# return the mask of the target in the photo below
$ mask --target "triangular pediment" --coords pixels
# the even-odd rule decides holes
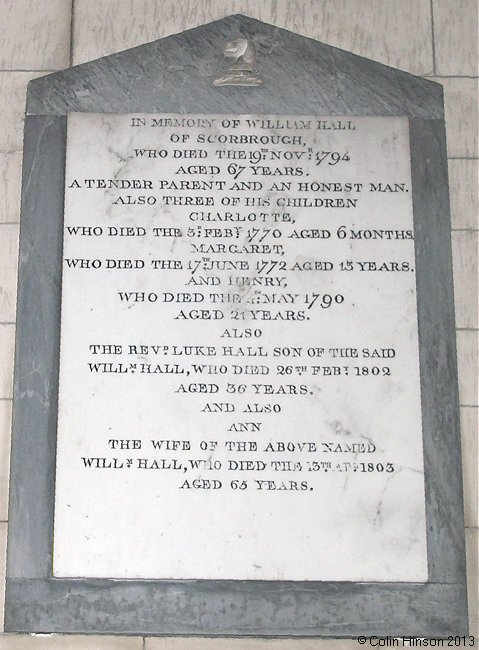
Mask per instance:
[[[195,112],[311,114],[324,115],[404,115],[420,118],[443,118],[442,87],[438,84],[243,15],[233,15],[198,27],[33,80],[29,85],[27,100],[27,113],[35,115],[61,115],[74,111],[105,112]],[[241,37],[254,41],[257,55],[256,60],[263,82],[259,87],[213,86],[213,81],[228,63],[222,56],[225,42]]]

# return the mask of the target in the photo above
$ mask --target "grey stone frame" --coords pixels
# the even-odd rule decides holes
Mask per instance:
[[[112,634],[307,637],[353,637],[359,635],[397,636],[408,635],[435,637],[467,633],[466,578],[449,207],[442,88],[437,84],[240,15],[234,16],[29,82],[25,131],[18,298],[5,627],[6,631]],[[287,582],[267,581],[174,581],[52,578],[52,555],[61,287],[66,114],[73,111],[127,113],[135,112],[300,114],[304,115],[401,116],[409,117],[416,255],[421,387],[426,489],[427,539],[429,580],[424,583]],[[211,81],[225,65],[221,55],[225,41],[243,35],[254,38],[264,84],[259,87],[213,87]]]

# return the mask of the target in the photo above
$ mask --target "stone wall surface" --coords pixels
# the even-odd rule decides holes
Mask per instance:
[[[30,79],[172,34],[235,13],[241,13],[441,83],[445,94],[449,165],[457,339],[461,415],[470,620],[470,633],[477,636],[478,534],[477,482],[478,430],[478,215],[477,0],[250,0],[48,0],[42,3],[31,0],[0,0],[0,210],[0,556],[3,575],[8,519],[8,475],[16,301],[16,274],[19,232],[22,136],[26,86]],[[358,648],[356,640],[317,640],[203,639],[1,634],[0,650],[48,649],[95,650],[309,650]]]

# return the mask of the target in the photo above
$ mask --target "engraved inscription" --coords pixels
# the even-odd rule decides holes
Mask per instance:
[[[300,116],[216,115],[72,115],[68,119],[54,560],[55,576],[133,578],[390,581],[419,582],[427,580],[427,568],[413,220],[407,119]]]

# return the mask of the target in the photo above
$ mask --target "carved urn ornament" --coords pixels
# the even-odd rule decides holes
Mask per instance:
[[[257,86],[262,84],[262,80],[258,77],[258,70],[255,66],[256,50],[252,41],[244,38],[239,38],[232,41],[227,42],[223,51],[224,57],[235,59],[234,63],[220,76],[213,81],[213,85],[218,86],[232,85],[253,86]]]

